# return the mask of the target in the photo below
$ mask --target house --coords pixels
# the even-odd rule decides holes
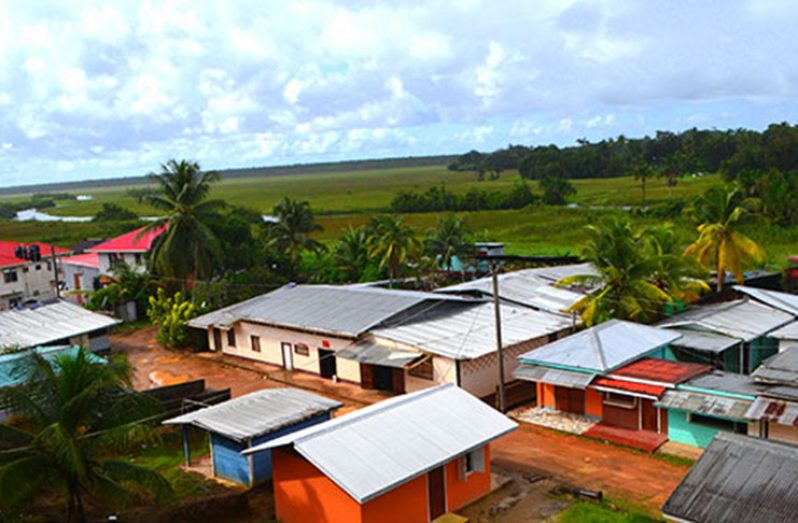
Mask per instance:
[[[80,306],[66,301],[59,301],[31,309],[13,310],[0,313],[0,353],[14,349],[61,345],[81,346],[93,352],[102,352],[110,349],[109,328],[121,322],[113,318],[87,310]]]
[[[210,349],[226,354],[280,366],[287,370],[309,372],[326,378],[361,383],[360,366],[357,361],[335,358],[336,353],[354,342],[366,333],[390,321],[398,321],[400,317],[406,318],[449,302],[473,302],[473,299],[422,292],[388,289],[359,285],[340,286],[328,285],[288,285],[269,293],[201,316],[190,321],[189,326],[207,331]]]
[[[244,451],[248,455],[267,450],[272,452],[273,482],[277,519],[286,523],[317,521],[349,523],[427,523],[448,512],[455,511],[487,494],[491,489],[490,442],[515,429],[517,424],[458,387],[448,384],[386,400]]]
[[[335,358],[356,361],[360,367],[360,382],[363,387],[404,392],[411,392],[445,383],[454,383],[476,396],[490,401],[498,386],[498,356],[496,348],[495,312],[493,303],[452,301],[398,322],[373,329],[364,339],[337,352]],[[512,381],[512,372],[519,364],[517,356],[571,333],[571,320],[563,316],[512,305],[500,305],[505,381]],[[534,396],[533,388],[528,398]]]
[[[63,271],[63,281],[64,297],[81,305],[86,301],[84,296],[81,291],[89,291],[96,290],[100,285],[99,278],[100,274],[99,265],[99,256],[95,253],[82,253],[62,258],[59,263]]]
[[[695,523],[719,523],[735,521],[750,523],[765,523],[798,521],[798,446],[727,433],[719,433],[661,508],[666,520]]]
[[[271,451],[266,451],[243,456],[242,451],[288,434],[329,420],[332,412],[343,405],[339,402],[295,388],[278,388],[258,391],[164,421],[164,425],[183,425],[184,446],[186,462],[190,464],[190,449],[188,443],[188,427],[192,426],[205,431],[209,434],[213,475],[252,487],[272,478]]]
[[[766,387],[757,383],[749,376],[715,370],[695,377],[676,385],[675,389],[667,390],[655,404],[658,408],[667,409],[667,435],[669,440],[680,443],[702,448],[706,448],[718,433],[723,432],[745,434],[755,436],[759,434],[759,424],[750,422],[745,416],[757,397]]]
[[[656,326],[672,330],[680,334],[681,338],[672,344],[672,348],[667,357],[681,361],[708,363],[720,370],[748,374],[766,358],[778,352],[779,341],[768,334],[794,320],[791,314],[747,298],[700,306],[662,321]]]
[[[591,264],[587,263],[530,269],[508,272],[497,275],[499,292],[499,297],[503,302],[549,312],[560,314],[581,299],[585,293],[585,289],[559,287],[555,283],[565,277],[584,274],[594,274],[595,270]],[[493,296],[492,277],[487,277],[439,289],[434,292],[445,294],[456,294],[489,297]]]
[[[57,259],[67,256],[71,251],[60,247],[39,243],[23,243],[8,241],[0,241],[0,270],[2,274],[0,281],[0,312],[15,308],[28,300],[42,300],[56,297],[56,276],[53,270],[52,262],[53,250]],[[59,281],[63,277],[59,273]]]
[[[793,348],[778,353],[765,361],[752,374],[753,379],[758,383],[768,387],[758,393],[756,399],[746,414],[746,418],[759,424],[759,436],[766,438],[794,443],[798,443],[798,348]]]
[[[140,228],[104,242],[89,248],[87,252],[96,254],[98,258],[98,267],[100,275],[112,275],[115,269],[120,263],[124,263],[134,270],[139,271],[146,270],[147,257],[155,241],[166,229],[166,224],[164,226],[144,232],[146,227]]]

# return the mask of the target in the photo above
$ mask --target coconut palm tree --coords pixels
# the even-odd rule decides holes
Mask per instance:
[[[694,217],[699,224],[697,228],[699,236],[685,251],[686,255],[695,257],[703,266],[716,269],[717,290],[722,291],[726,272],[733,272],[738,283],[744,283],[744,270],[763,261],[765,257],[765,251],[753,240],[739,231],[740,223],[751,213],[755,203],[746,199],[744,193],[737,187],[712,187],[696,200],[691,210]]]
[[[675,300],[684,304],[688,304],[698,300],[700,296],[710,290],[709,286],[706,281],[708,274],[706,269],[698,263],[696,259],[683,254],[683,249],[678,245],[672,224],[665,224],[646,229],[642,238],[652,262],[652,282],[666,292]]]
[[[421,244],[415,236],[414,230],[405,224],[400,217],[388,216],[377,216],[369,223],[369,238],[368,242],[370,255],[380,258],[380,269],[387,268],[391,287],[394,283],[394,280],[400,277],[408,260],[412,259],[420,250]]]
[[[475,251],[473,243],[466,238],[467,233],[462,219],[452,215],[438,219],[436,228],[429,231],[425,243],[427,250],[433,257],[437,257],[437,265],[450,273],[453,269],[453,262],[455,258],[459,259],[464,267],[467,258],[473,257]]]
[[[359,281],[368,265],[369,258],[368,235],[366,229],[363,227],[354,228],[350,226],[336,244],[332,254],[338,269],[346,275],[348,281]]]
[[[642,161],[635,164],[632,168],[631,173],[635,180],[641,180],[642,202],[642,206],[646,207],[646,199],[647,181],[655,175],[655,170],[647,163]]]
[[[161,173],[152,173],[148,176],[160,186],[160,193],[144,195],[141,199],[163,213],[164,217],[150,223],[141,234],[166,228],[154,241],[150,262],[152,267],[160,274],[182,280],[203,279],[211,276],[216,261],[221,255],[220,243],[207,223],[224,204],[222,200],[207,200],[212,183],[219,179],[218,173],[201,171],[198,163],[185,160],[177,161],[173,159],[161,165]]]
[[[119,452],[129,450],[135,445],[154,439],[153,427],[144,421],[159,413],[160,407],[149,398],[131,391],[128,365],[117,360],[105,363],[81,348],[77,353],[63,353],[47,358],[35,352],[25,356],[14,372],[24,385],[2,389],[0,400],[12,413],[12,421],[0,426],[0,447],[7,455],[0,468],[0,509],[4,511],[26,506],[40,495],[51,499],[56,492],[65,494],[65,516],[67,521],[86,521],[86,502],[133,502],[142,491],[160,497],[172,491],[168,482],[157,472],[114,457]]]
[[[633,231],[629,219],[609,219],[597,226],[587,226],[589,240],[583,252],[583,258],[594,265],[596,273],[566,277],[556,282],[562,286],[581,285],[594,289],[576,303],[566,312],[579,312],[585,324],[591,325],[613,318],[641,321],[650,321],[660,314],[665,303],[672,301],[670,295],[651,281],[655,262],[648,253],[640,235]]]
[[[273,207],[273,213],[277,219],[276,223],[269,224],[267,231],[269,239],[268,246],[277,249],[289,259],[293,270],[297,268],[303,252],[310,251],[318,253],[324,251],[324,245],[310,237],[312,233],[323,231],[322,227],[316,223],[314,215],[307,201],[301,201],[284,198]]]

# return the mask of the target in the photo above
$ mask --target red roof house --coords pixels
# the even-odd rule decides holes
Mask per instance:
[[[15,241],[0,240],[0,267],[6,267],[25,264],[31,261],[27,258],[23,258],[16,255],[19,248],[25,248],[26,252],[30,252],[30,247],[38,247],[41,257],[44,258],[51,256],[53,246],[57,256],[61,256],[71,253],[68,249],[39,242],[27,243],[13,242]]]
[[[154,241],[166,228],[165,224],[164,226],[142,233],[145,227],[140,228],[122,235],[90,248],[88,251],[96,253],[145,253],[150,250]]]

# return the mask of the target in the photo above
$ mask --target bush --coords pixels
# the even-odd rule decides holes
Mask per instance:
[[[495,191],[484,191],[473,188],[463,195],[457,195],[450,192],[443,186],[439,187],[435,186],[422,193],[403,191],[398,193],[391,202],[390,207],[392,212],[407,213],[436,212],[445,211],[470,211],[515,209],[519,209],[536,202],[541,198],[533,193],[525,182],[518,182],[509,192]]]
[[[94,217],[92,221],[129,221],[138,220],[139,216],[134,212],[130,210],[113,203],[103,203],[102,208]]]
[[[184,300],[182,293],[177,292],[172,296],[168,296],[163,289],[159,288],[156,296],[150,296],[149,301],[150,307],[147,314],[154,325],[158,327],[157,339],[162,345],[172,348],[186,347],[189,336],[187,323],[199,313],[191,302]]]

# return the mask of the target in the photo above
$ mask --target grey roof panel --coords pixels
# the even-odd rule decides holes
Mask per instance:
[[[341,407],[342,403],[303,390],[291,388],[276,388],[258,391],[164,421],[166,425],[190,424],[235,440],[240,441],[266,434]]]
[[[361,363],[391,367],[396,368],[403,368],[424,356],[422,352],[402,350],[390,347],[386,344],[372,338],[368,338],[338,351],[335,354],[336,357],[357,361]]]
[[[289,445],[357,501],[362,504],[402,484],[489,442],[517,428],[517,424],[465,391],[451,384],[447,384],[385,400],[318,425],[276,439],[245,451],[244,454]]]
[[[772,307],[788,313],[794,316],[798,316],[798,295],[790,294],[773,290],[744,286],[735,284],[734,289],[749,296],[754,299]]]
[[[0,313],[0,353],[4,349],[16,347],[26,348],[49,344],[57,341],[107,328],[120,323],[120,321],[105,315],[90,311],[78,305],[65,301],[60,301],[42,306],[34,309],[12,310]]]
[[[745,436],[721,432],[715,438],[663,506],[662,511],[668,517],[684,521],[707,523],[722,523],[734,521],[757,523],[767,523],[798,520],[798,446]]]
[[[659,407],[683,410],[712,416],[743,420],[754,399],[748,400],[681,390],[668,390],[660,400],[654,404]]]
[[[780,328],[775,330],[769,334],[769,336],[780,340],[788,340],[793,341],[798,340],[798,321],[794,321]]]
[[[207,328],[213,325],[230,325],[241,320],[349,337],[356,337],[390,318],[424,302],[464,301],[474,302],[466,298],[414,291],[396,290],[363,286],[303,285],[288,285],[272,292],[201,316],[190,321],[188,325],[198,328]]]
[[[798,402],[788,401],[767,397],[758,397],[751,406],[745,416],[748,419],[757,421],[761,420],[765,420],[789,426],[794,426],[798,421]]]
[[[752,378],[762,382],[798,385],[798,349],[793,348],[778,353],[768,358],[757,367],[752,374]]]
[[[474,359],[496,351],[496,343],[494,305],[490,302],[465,306],[459,303],[434,309],[427,314],[420,315],[401,325],[376,329],[371,332],[375,337],[385,340],[391,340],[426,352],[459,360]],[[560,332],[571,327],[571,321],[559,315],[510,305],[501,305],[502,342],[505,348]]]
[[[584,390],[592,381],[596,374],[592,373],[578,372],[526,364],[522,364],[513,371],[513,377],[517,379],[528,381],[539,382]]]
[[[782,311],[748,299],[717,303],[698,307],[676,315],[658,324],[661,327],[683,327],[691,329],[708,331],[743,340],[747,342],[766,335],[792,321],[793,316]]]
[[[681,388],[690,387],[726,393],[745,395],[753,398],[767,388],[767,387],[757,383],[749,376],[741,374],[715,370],[711,372],[691,379],[679,386]]]
[[[741,343],[741,340],[734,338],[710,332],[688,328],[674,327],[669,329],[681,334],[681,338],[673,343],[674,346],[712,353],[720,353]]]
[[[571,367],[601,373],[612,370],[646,355],[656,349],[667,345],[678,339],[680,335],[673,331],[620,320],[610,320],[519,356],[520,360],[525,363]]]

